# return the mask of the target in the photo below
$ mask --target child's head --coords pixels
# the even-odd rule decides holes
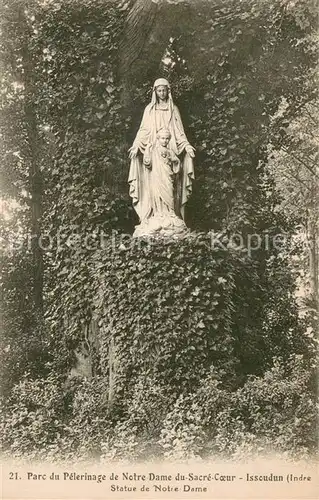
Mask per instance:
[[[170,141],[171,135],[170,131],[167,129],[166,129],[163,128],[158,131],[157,136],[159,142],[162,146],[166,147]]]

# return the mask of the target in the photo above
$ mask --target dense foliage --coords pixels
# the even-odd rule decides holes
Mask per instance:
[[[3,1],[1,36],[2,79],[1,172],[4,180],[1,195],[16,211],[17,229],[12,215],[3,220],[4,263],[1,286],[6,294],[3,349],[4,407],[3,423],[4,447],[9,455],[56,459],[63,448],[66,459],[100,456],[104,459],[209,456],[217,453],[234,457],[269,449],[293,456],[305,456],[315,449],[315,411],[313,322],[300,318],[295,298],[296,274],[289,261],[301,252],[292,242],[299,214],[281,209],[282,195],[276,188],[282,179],[268,167],[268,156],[289,143],[290,129],[315,96],[314,71],[316,64],[316,14],[313,2],[267,1],[168,1],[64,0]],[[154,79],[161,75],[168,76],[191,143],[196,147],[196,180],[186,219],[193,232],[181,241],[133,242],[130,237],[137,222],[127,192],[127,150],[134,136]],[[276,235],[285,235],[285,244],[279,248],[272,242]],[[248,250],[250,236],[260,237],[261,244]],[[242,237],[244,243],[240,248],[234,235]],[[17,249],[17,236],[23,241]]]
[[[131,395],[126,401],[127,411],[120,417],[109,414],[107,400],[108,386],[105,377],[96,377],[91,380],[71,379],[66,383],[53,376],[37,380],[22,380],[14,389],[7,403],[6,418],[1,421],[4,450],[10,457],[49,460],[85,461],[99,457],[103,461],[128,459],[133,460],[170,459],[177,460],[218,457],[231,458],[235,460],[253,458],[257,455],[278,453],[287,458],[307,458],[316,451],[317,444],[316,427],[316,406],[314,398],[309,393],[309,387],[315,383],[308,367],[298,355],[284,363],[279,360],[261,377],[252,377],[241,387],[234,391],[227,391],[212,372],[191,392],[174,398],[166,393],[166,388],[146,378],[142,378],[137,382]]]

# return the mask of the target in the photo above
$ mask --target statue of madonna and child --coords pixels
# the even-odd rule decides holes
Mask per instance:
[[[194,149],[187,140],[178,108],[173,102],[169,82],[162,77],[154,82],[151,102],[146,106],[140,126],[132,146],[129,150],[130,163],[129,178],[129,193],[132,199],[133,205],[141,223],[136,226],[133,236],[166,236],[183,234],[188,231],[184,221],[185,213],[185,205],[192,192],[192,185],[194,178],[194,168],[193,163]]]

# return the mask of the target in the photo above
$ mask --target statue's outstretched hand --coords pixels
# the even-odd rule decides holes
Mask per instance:
[[[129,148],[128,153],[129,151],[129,158],[131,159],[136,157],[138,152],[138,147],[131,146],[133,147]]]
[[[189,144],[185,147],[186,153],[188,153],[191,158],[194,158],[195,156],[195,148]]]

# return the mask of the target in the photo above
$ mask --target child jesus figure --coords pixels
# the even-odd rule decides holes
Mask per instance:
[[[150,171],[150,182],[152,197],[152,205],[153,215],[160,216],[175,215],[174,206],[174,179],[181,169],[181,164],[179,159],[169,146],[171,135],[170,130],[162,128],[158,131],[155,145],[147,147],[144,154],[143,163]]]

